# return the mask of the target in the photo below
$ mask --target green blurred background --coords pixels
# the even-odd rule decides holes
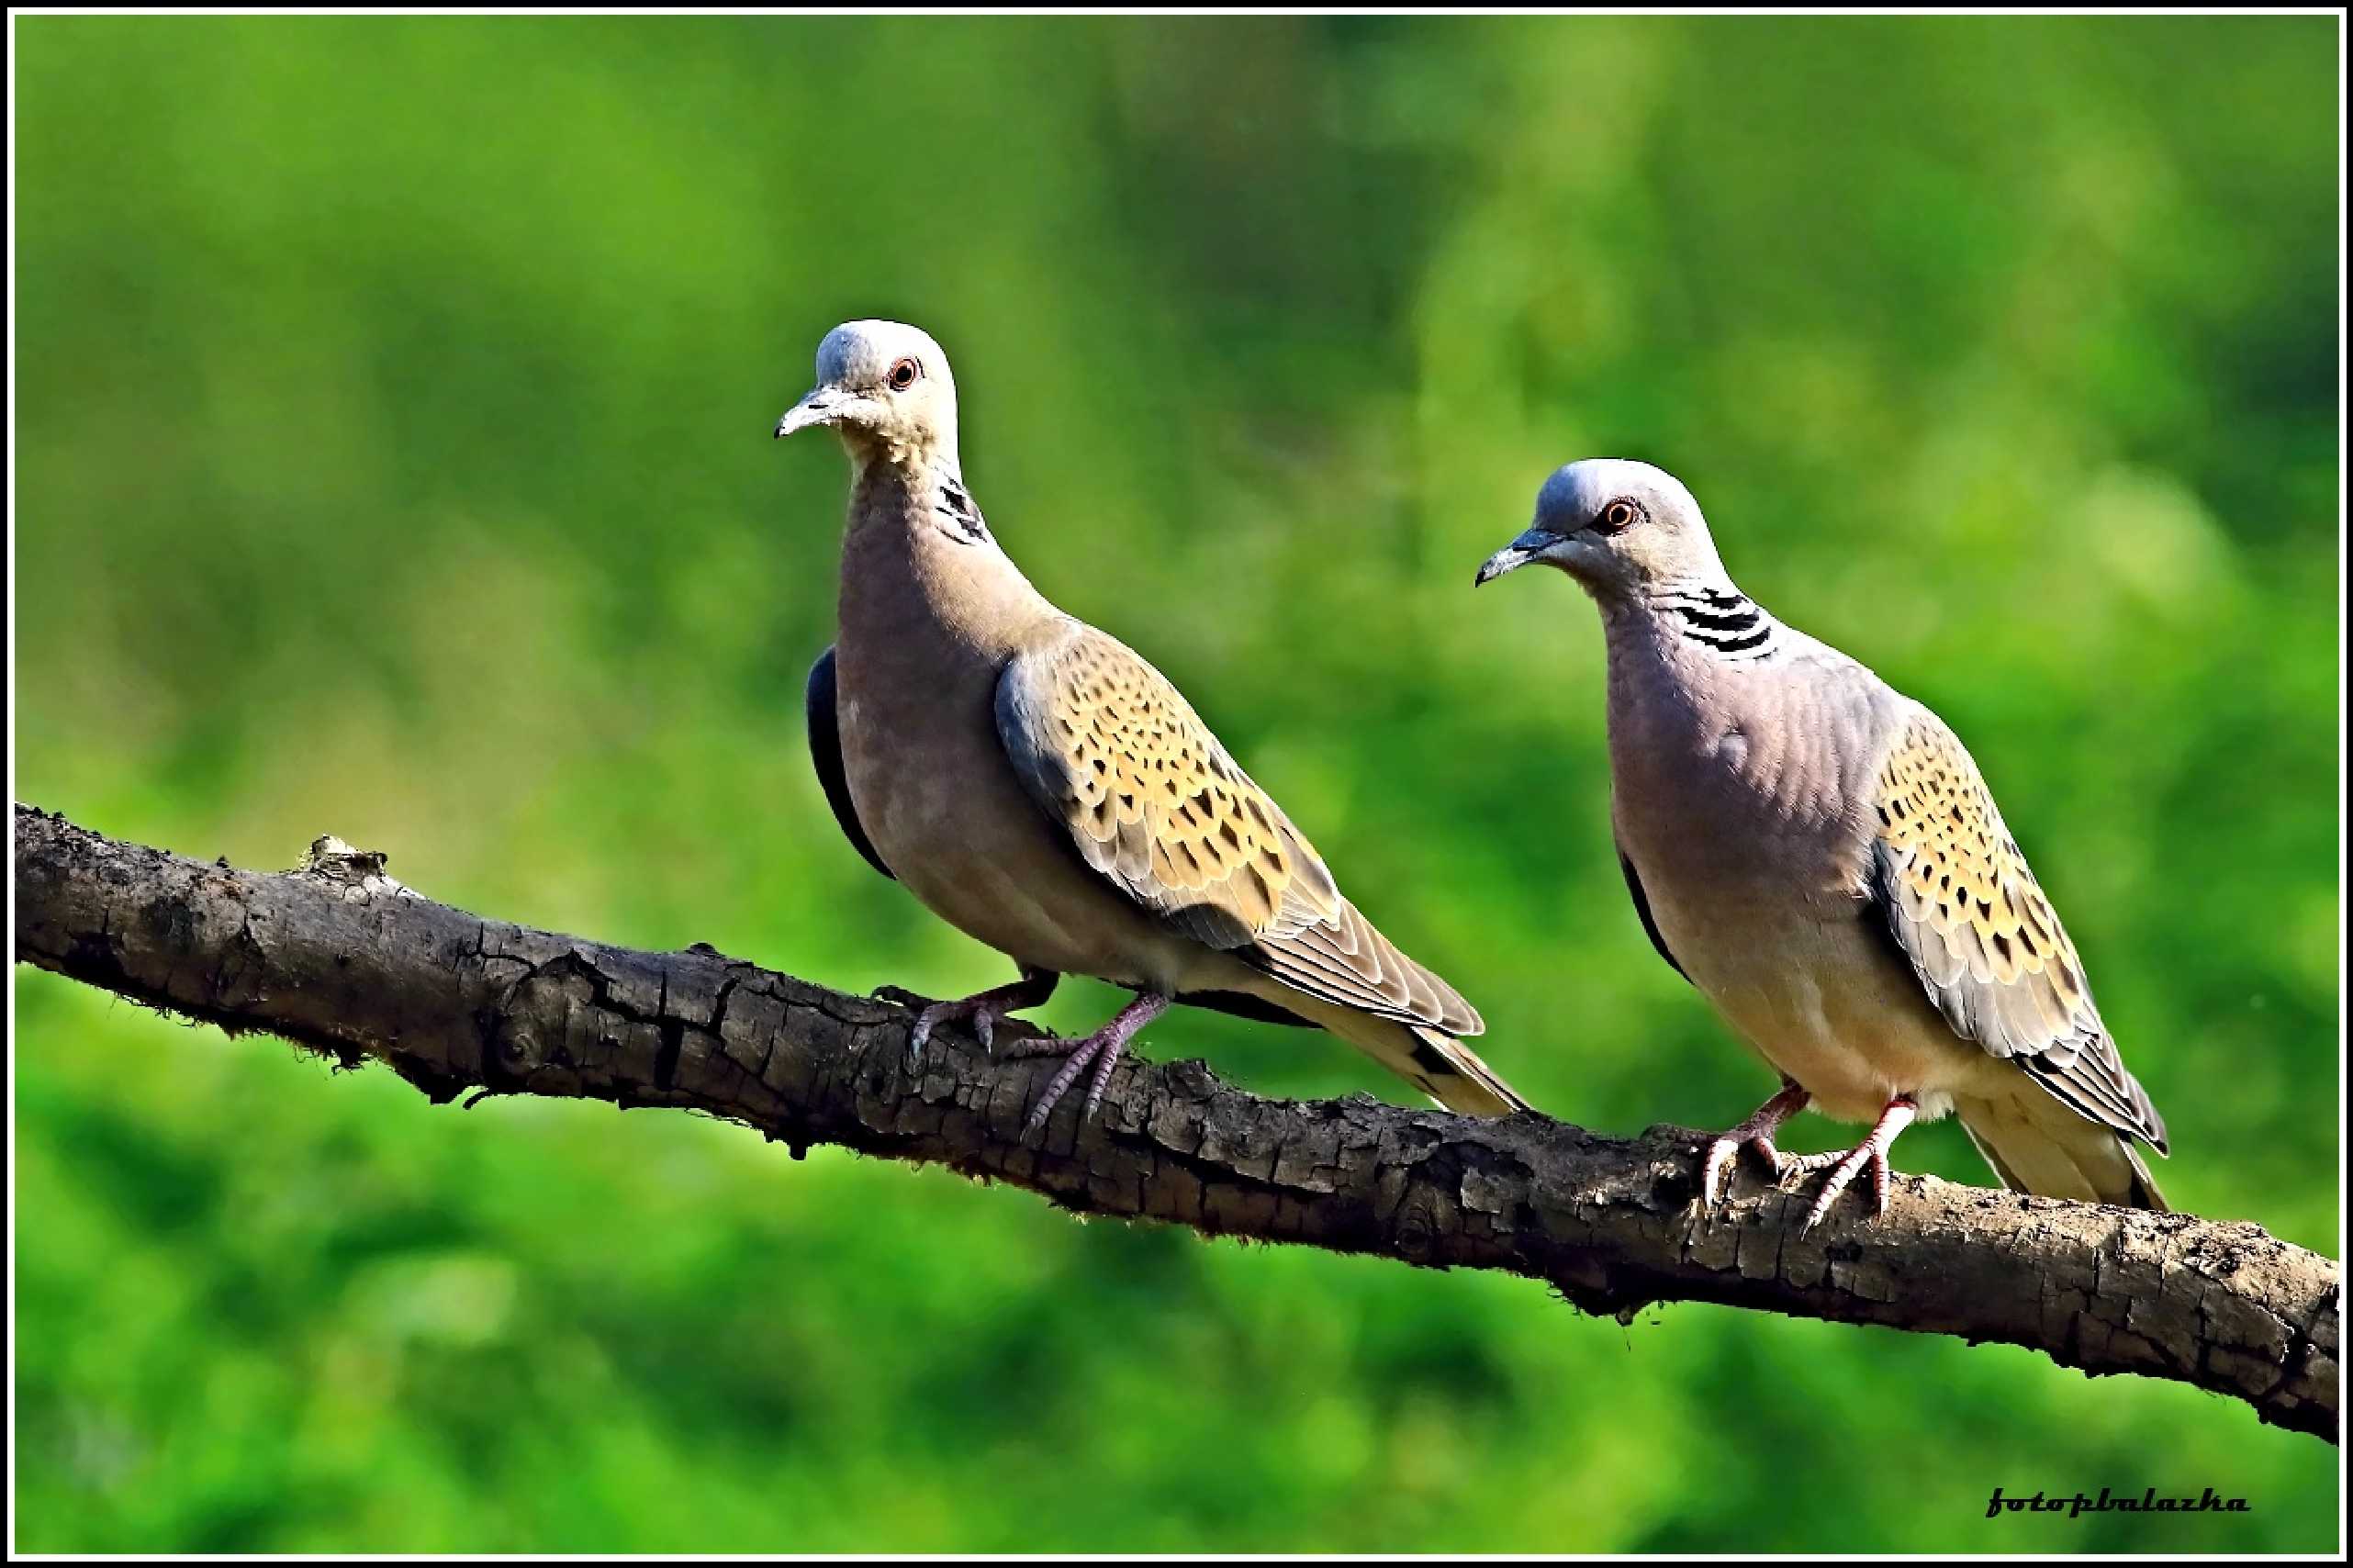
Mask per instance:
[[[1601,1129],[1729,1125],[1770,1085],[1641,936],[1609,848],[1595,618],[1557,577],[1469,588],[1555,464],[1591,454],[1650,457],[1692,484],[1747,588],[1942,711],[1972,744],[2086,955],[2109,1020],[2172,1126],[2171,1198],[2333,1252],[2338,1234],[2336,21],[30,19],[17,22],[17,795],[117,835],[269,868],[332,830],[431,895],[492,914],[657,949],[700,941],[838,986],[958,993],[1011,973],[867,869],[835,832],[804,756],[800,682],[829,635],[844,464],[824,441],[768,441],[828,326],[874,313],[927,325],[956,356],[969,477],[999,535],[1046,591],[1169,670],[1391,932],[1484,1007],[1489,1059],[1547,1109]],[[1685,1305],[1624,1326],[1578,1317],[1535,1284],[1072,1221],[1029,1196],[821,1149],[802,1164],[726,1125],[555,1102],[436,1110],[381,1070],[342,1078],[265,1038],[231,1042],[21,969],[16,985],[17,1544],[30,1550],[2321,1550],[2336,1542],[2336,1451],[2178,1384],[2083,1378],[2023,1351]],[[1269,1092],[1398,1092],[1337,1042],[1184,1012],[1145,1039]],[[1986,1518],[1993,1486],[2245,1495],[2250,1516]],[[1907,1136],[1900,1164],[1989,1182],[1956,1127]],[[1088,1026],[1115,996],[1067,986],[1047,1020]],[[1853,1137],[1809,1118],[1798,1148]]]

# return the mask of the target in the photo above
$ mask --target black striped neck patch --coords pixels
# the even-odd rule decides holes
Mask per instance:
[[[1651,603],[1661,619],[1684,641],[1698,644],[1727,658],[1761,659],[1775,651],[1779,625],[1768,612],[1731,585],[1678,583],[1664,586],[1653,592]]]
[[[992,539],[981,512],[957,474],[944,469],[935,470],[933,512],[942,521],[945,531],[966,543],[983,543]]]

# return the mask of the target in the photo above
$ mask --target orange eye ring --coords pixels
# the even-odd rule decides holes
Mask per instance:
[[[1640,508],[1630,499],[1621,498],[1607,503],[1596,522],[1599,532],[1611,534],[1621,532],[1635,523],[1641,516]]]
[[[892,364],[888,375],[888,382],[891,388],[902,391],[911,386],[921,375],[921,366],[914,358],[902,358]]]

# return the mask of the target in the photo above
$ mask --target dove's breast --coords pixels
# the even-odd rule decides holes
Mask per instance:
[[[1869,1122],[1896,1093],[1922,1095],[1923,1115],[1942,1114],[1949,1095],[2003,1066],[1957,1037],[1929,1003],[1889,938],[1871,924],[1864,894],[1869,830],[1864,790],[1877,757],[1871,740],[1901,699],[1851,660],[1814,666],[1803,680],[1772,666],[1687,670],[1674,656],[1653,656],[1649,668],[1613,647],[1610,711],[1613,821],[1620,847],[1637,874],[1663,941],[1691,981],[1765,1060],[1810,1092],[1825,1114]]]
[[[1116,894],[1087,868],[1024,790],[1004,751],[994,719],[995,685],[1003,666],[1029,628],[1059,614],[990,543],[940,532],[922,518],[883,517],[854,524],[846,547],[836,655],[837,710],[845,776],[859,820],[885,865],[927,908],[970,935],[1028,965],[1169,993],[1209,987],[1197,971],[1219,956],[1171,933]]]

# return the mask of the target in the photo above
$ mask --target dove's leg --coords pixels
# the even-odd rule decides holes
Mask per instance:
[[[1887,1154],[1898,1136],[1916,1118],[1918,1106],[1910,1097],[1899,1095],[1889,1101],[1871,1132],[1852,1150],[1843,1155],[1835,1153],[1792,1158],[1785,1161],[1785,1169],[1799,1172],[1832,1167],[1802,1229],[1810,1230],[1825,1217],[1838,1197],[1866,1165],[1871,1169],[1875,1203],[1874,1216],[1885,1214],[1888,1205],[1891,1175]]]
[[[1771,1140],[1782,1125],[1810,1104],[1810,1094],[1793,1081],[1785,1078],[1782,1089],[1743,1122],[1710,1142],[1702,1166],[1701,1207],[1711,1208],[1720,1200],[1726,1182],[1743,1145],[1756,1148],[1777,1182],[1783,1171],[1784,1160]]]
[[[910,1034],[908,1051],[910,1064],[918,1061],[936,1026],[944,1023],[967,1025],[985,1052],[993,1050],[995,1025],[1009,1020],[1014,1013],[1044,1004],[1055,990],[1060,977],[1057,972],[1021,965],[1022,980],[959,1000],[932,1002],[923,1007]]]
[[[1113,1070],[1128,1041],[1171,1005],[1170,997],[1147,992],[1138,996],[1099,1029],[1087,1036],[1072,1039],[1047,1038],[1021,1043],[1009,1056],[1067,1055],[1069,1059],[1049,1083],[1025,1123],[1025,1137],[1042,1126],[1054,1107],[1091,1063],[1093,1069],[1081,1122],[1093,1117]]]

